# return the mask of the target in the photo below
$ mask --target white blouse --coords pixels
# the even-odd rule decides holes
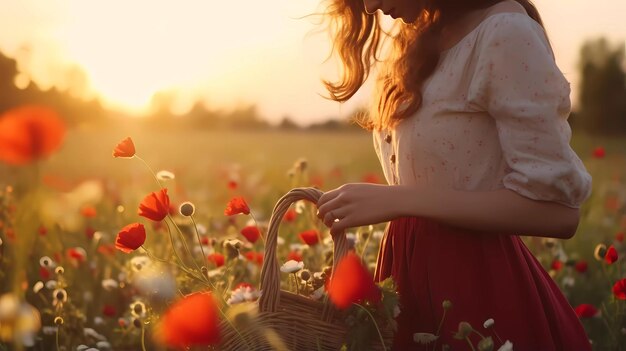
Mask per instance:
[[[555,63],[554,55],[541,26],[526,14],[509,12],[490,15],[453,47],[443,52],[435,72],[424,82],[422,105],[416,114],[402,121],[392,130],[373,133],[374,145],[388,184],[427,184],[435,187],[469,191],[485,191],[507,188],[531,199],[556,202],[577,209],[591,194],[592,178],[579,158],[570,146],[571,129],[567,121],[571,108],[569,83]]]

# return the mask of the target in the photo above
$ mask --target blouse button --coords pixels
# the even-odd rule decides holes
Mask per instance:
[[[384,140],[386,141],[384,142],[391,143],[392,137],[390,134],[387,134]]]
[[[391,163],[395,163],[396,161],[396,155],[394,154],[393,153],[390,157],[390,159]]]

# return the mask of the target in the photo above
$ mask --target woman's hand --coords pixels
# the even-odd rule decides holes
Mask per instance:
[[[395,186],[373,184],[367,183],[348,183],[336,189],[326,192],[322,195],[317,203],[318,211],[318,217],[323,220],[324,224],[330,228],[332,236],[342,233],[348,228],[380,223],[388,221],[400,216],[401,211],[399,197],[403,195],[398,191],[399,187]]]

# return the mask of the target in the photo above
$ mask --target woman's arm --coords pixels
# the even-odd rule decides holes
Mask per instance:
[[[406,216],[416,216],[430,218],[455,227],[497,234],[509,234],[569,239],[575,234],[579,221],[579,210],[552,202],[531,200],[508,189],[502,189],[491,191],[463,191],[433,188],[424,186],[386,185],[351,183],[325,193],[318,202],[319,216],[331,230],[332,235],[342,232],[347,228],[379,223]],[[337,217],[341,221],[334,221]]]

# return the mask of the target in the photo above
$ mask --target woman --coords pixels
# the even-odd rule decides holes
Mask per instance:
[[[361,124],[373,132],[374,146],[389,185],[350,183],[325,193],[318,202],[319,216],[335,236],[347,228],[389,221],[379,253],[375,278],[381,280],[391,275],[397,281],[402,313],[397,318],[399,329],[393,344],[395,350],[425,350],[433,348],[413,342],[414,332],[439,334],[437,350],[447,343],[453,350],[470,349],[467,341],[452,338],[462,320],[468,322],[483,335],[493,337],[496,349],[508,339],[516,350],[592,350],[584,330],[564,295],[517,235],[570,239],[578,229],[580,205],[591,195],[592,178],[570,146],[571,131],[567,119],[571,109],[569,84],[557,66],[537,8],[528,0],[333,0],[327,12],[334,25],[335,43],[345,68],[339,82],[325,82],[333,100],[346,102],[361,86],[380,57],[383,36],[376,10],[402,20],[401,27],[393,36],[391,54],[383,62],[370,115]],[[453,302],[440,329],[444,299]],[[496,323],[491,329],[483,329],[483,322],[492,317]],[[475,346],[479,338],[473,332],[469,339]]]

